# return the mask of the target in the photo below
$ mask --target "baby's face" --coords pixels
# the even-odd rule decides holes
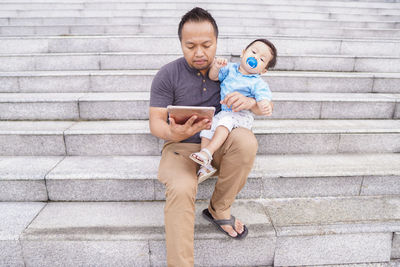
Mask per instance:
[[[251,45],[248,49],[242,52],[241,61],[241,65],[242,69],[246,72],[248,72],[243,74],[262,74],[267,71],[266,67],[268,63],[272,58],[273,56],[269,47],[264,42],[257,41]]]

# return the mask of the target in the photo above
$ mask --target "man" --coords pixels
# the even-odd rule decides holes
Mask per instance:
[[[211,128],[211,121],[205,120],[195,123],[196,116],[191,117],[184,125],[178,125],[171,117],[167,123],[168,113],[166,107],[170,105],[201,106],[216,106],[216,113],[221,110],[219,81],[213,81],[208,78],[208,72],[215,56],[217,46],[218,28],[212,16],[206,11],[200,8],[194,8],[183,16],[179,26],[178,32],[184,57],[178,59],[163,66],[154,78],[151,89],[149,119],[151,134],[167,141],[164,145],[160,162],[158,176],[159,181],[166,185],[165,225],[168,266],[194,266],[194,235],[195,201],[198,183],[197,176],[198,164],[188,158],[190,154],[199,150],[200,146],[199,131]],[[243,128],[235,128],[229,135],[222,147],[215,152],[213,163],[219,169],[219,174],[215,189],[206,212],[212,217],[214,223],[221,224],[220,228],[233,238],[241,238],[247,234],[247,229],[238,218],[230,223],[223,223],[232,218],[230,208],[236,196],[246,183],[248,175],[253,165],[258,146],[255,136],[250,130]],[[238,93],[229,94],[222,102],[236,111],[249,110],[256,114],[261,114],[254,98],[248,98]]]

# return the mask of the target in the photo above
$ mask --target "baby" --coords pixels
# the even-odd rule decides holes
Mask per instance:
[[[201,167],[197,174],[199,184],[213,175],[218,170],[211,165],[214,152],[224,143],[233,128],[242,127],[251,129],[254,120],[252,112],[248,110],[242,110],[238,112],[234,112],[231,108],[225,105],[223,101],[227,95],[233,92],[238,92],[247,97],[255,98],[258,107],[263,115],[269,115],[272,109],[271,98],[271,92],[267,83],[259,76],[267,71],[270,67],[274,67],[276,63],[277,51],[274,45],[269,41],[265,39],[257,39],[252,42],[242,51],[240,63],[228,63],[226,59],[220,58],[215,59],[212,66],[209,71],[209,79],[216,81],[220,80],[221,94],[221,100],[222,108],[220,112],[214,116],[211,129],[201,131],[200,135],[201,139],[201,151],[190,155],[191,159],[201,165]]]

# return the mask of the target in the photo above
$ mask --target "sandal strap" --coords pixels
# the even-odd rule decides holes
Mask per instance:
[[[208,155],[210,161],[210,163],[213,158],[211,153],[207,148],[203,148],[203,149],[200,150],[204,152]]]
[[[216,169],[210,164],[209,164],[207,165],[201,166],[203,167],[210,171],[212,171]]]
[[[210,163],[209,165],[205,165],[201,166],[198,172],[197,171],[197,175],[201,173],[208,173],[214,170],[215,170],[213,166]]]
[[[205,173],[207,173],[207,171],[206,170],[202,168],[203,166],[199,169],[199,172],[198,170],[197,175]]]
[[[221,226],[224,225],[228,225],[232,226],[235,231],[237,232],[235,228],[235,218],[232,214],[230,219],[214,220],[214,222]]]

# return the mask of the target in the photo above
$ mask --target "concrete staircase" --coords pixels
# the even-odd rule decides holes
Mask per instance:
[[[400,1],[263,0],[250,2],[242,0],[163,1],[117,0],[71,0],[59,2],[52,0],[0,0],[0,266],[166,266],[163,213],[164,187],[156,178],[162,141],[152,136],[148,128],[149,90],[153,76],[161,66],[181,56],[176,28],[181,16],[194,5],[206,8],[214,15],[220,28],[217,54],[235,62],[244,46],[257,37],[267,37],[277,46],[279,54],[277,67],[262,77],[269,83],[274,95],[275,109],[272,118],[258,117],[253,128],[260,145],[255,165],[233,208],[233,213],[249,226],[249,236],[241,242],[228,239],[199,215],[211,195],[216,179],[210,179],[199,186],[196,205],[195,248],[195,266],[400,266]]]

